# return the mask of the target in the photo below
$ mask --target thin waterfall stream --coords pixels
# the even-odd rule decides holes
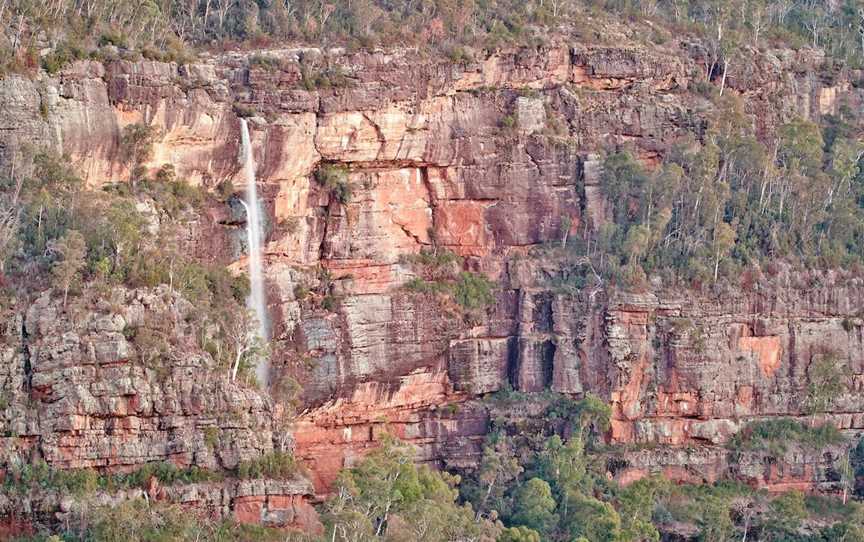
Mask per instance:
[[[255,165],[248,126],[245,119],[241,119],[241,157],[246,186],[246,200],[244,204],[247,215],[246,226],[247,236],[250,288],[250,294],[247,300],[247,307],[253,311],[257,321],[257,335],[265,344],[269,339],[269,327],[264,286],[262,248],[264,238],[263,231],[261,207],[257,193]],[[258,361],[256,368],[256,376],[260,385],[266,386],[268,382],[269,368],[269,361],[263,356]]]

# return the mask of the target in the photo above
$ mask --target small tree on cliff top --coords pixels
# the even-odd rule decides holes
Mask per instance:
[[[235,381],[240,373],[252,369],[267,356],[267,345],[257,334],[257,321],[251,311],[241,311],[235,312],[230,310],[223,311],[219,321],[225,345],[230,350],[230,381]],[[221,341],[218,346],[221,351],[222,347]]]

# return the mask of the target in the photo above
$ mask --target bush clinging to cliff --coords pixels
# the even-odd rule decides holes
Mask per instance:
[[[288,453],[278,451],[274,451],[257,458],[250,460],[241,462],[236,468],[237,476],[241,479],[250,479],[269,478],[282,479],[289,478],[297,473],[297,467],[294,459],[292,455]]]
[[[467,310],[480,309],[484,308],[494,302],[493,292],[495,287],[493,283],[484,275],[476,273],[466,272],[459,273],[458,279],[453,287],[454,296],[458,304]]]
[[[331,196],[341,203],[346,204],[350,201],[353,191],[352,187],[348,179],[348,171],[347,167],[340,165],[327,163],[323,163],[318,166],[314,173],[314,177],[318,184],[330,192]]]
[[[811,450],[821,450],[827,446],[841,444],[844,440],[842,434],[834,425],[830,424],[811,426],[790,418],[777,418],[752,422],[738,432],[729,443],[729,447],[734,450],[766,451],[776,457],[782,456],[787,450],[790,444],[797,444]]]

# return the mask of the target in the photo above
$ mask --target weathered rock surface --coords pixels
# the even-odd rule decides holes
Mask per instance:
[[[132,499],[146,499],[150,502],[170,502],[192,510],[204,517],[215,519],[232,519],[242,523],[301,530],[312,533],[320,533],[322,528],[315,510],[307,500],[313,489],[307,480],[299,478],[295,480],[269,480],[231,481],[168,486],[161,486],[153,479],[147,489],[130,489],[111,492],[101,491],[81,496],[69,495],[48,489],[33,491],[24,495],[0,494],[0,530],[6,525],[11,532],[31,532],[34,523],[57,524],[72,524],[91,513],[95,507],[113,505]],[[27,523],[15,527],[13,517],[30,517]]]
[[[622,478],[660,472],[685,480],[706,464],[704,479],[723,469],[720,448],[747,420],[800,414],[811,363],[830,352],[852,369],[848,393],[834,399],[829,419],[851,433],[864,428],[864,406],[858,396],[864,367],[861,313],[864,285],[850,274],[798,275],[786,272],[723,291],[657,288],[636,294],[599,289],[572,294],[552,286],[569,273],[570,263],[536,254],[531,248],[558,243],[606,220],[598,154],[608,145],[633,144],[641,159],[651,165],[682,135],[703,135],[712,104],[688,89],[702,69],[696,48],[674,40],[661,47],[568,45],[500,52],[474,62],[455,65],[404,51],[331,55],[350,84],[311,92],[301,87],[300,51],[268,51],[284,61],[279,69],[249,68],[248,55],[232,53],[184,66],[152,62],[79,63],[41,82],[9,77],[0,82],[0,96],[9,106],[0,111],[0,160],[7,162],[21,140],[53,145],[68,153],[91,186],[120,181],[127,175],[118,159],[119,136],[124,125],[143,121],[159,130],[151,169],[171,162],[181,177],[211,188],[228,179],[241,188],[238,111],[249,117],[258,176],[270,226],[265,254],[276,369],[299,378],[306,407],[294,429],[297,455],[311,468],[316,491],[325,493],[336,472],[371,448],[385,429],[416,444],[423,460],[458,468],[472,465],[489,425],[489,410],[474,398],[508,387],[527,392],[596,393],[614,406],[611,444],[665,445],[633,457]],[[89,313],[77,324],[46,298],[8,320],[0,382],[11,396],[4,449],[24,454],[36,449],[55,466],[126,467],[156,459],[226,468],[272,444],[271,405],[259,394],[228,385],[219,375],[202,376],[203,355],[177,355],[156,384],[156,371],[131,363],[123,326],[156,310],[162,301],[127,292],[120,309]],[[730,70],[728,88],[741,94],[762,136],[793,115],[816,117],[864,100],[864,91],[842,77],[829,83],[809,76],[821,61],[805,53],[761,52],[754,73]],[[464,256],[464,268],[486,274],[500,285],[494,305],[478,319],[465,319],[439,298],[408,292],[403,287],[416,273],[403,257],[434,246]],[[202,222],[203,254],[238,232],[229,208]],[[343,167],[351,195],[344,203],[312,175],[321,164]],[[753,483],[782,486],[789,477],[740,466]],[[263,517],[280,508],[257,494],[241,514]],[[212,258],[241,269],[246,260],[229,250],[212,250]],[[793,483],[820,482],[819,473],[792,457],[790,465],[805,465]],[[218,427],[222,436],[214,450],[201,437],[205,427]],[[182,318],[169,332],[184,337]]]
[[[229,380],[227,369],[216,366],[210,355],[198,346],[195,307],[166,286],[155,289],[114,289],[94,298],[73,299],[65,309],[61,300],[48,290],[23,312],[8,314],[0,347],[3,363],[0,367],[0,463],[0,479],[8,467],[42,460],[55,469],[93,468],[103,472],[131,472],[150,462],[171,462],[177,466],[222,471],[272,451],[278,442],[291,442],[279,413],[267,395]],[[311,526],[318,520],[303,499],[312,493],[310,483],[300,476],[292,482],[269,481],[228,482],[152,489],[150,497],[186,504],[219,517],[232,515],[242,521],[289,526]],[[70,510],[53,495],[29,495],[26,508],[34,510],[40,519],[59,520]],[[19,502],[0,498],[0,513],[18,510]],[[103,495],[105,499],[134,497],[134,495]]]

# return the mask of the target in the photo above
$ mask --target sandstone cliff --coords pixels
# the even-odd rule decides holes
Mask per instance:
[[[265,256],[269,309],[274,321],[273,370],[299,379],[305,407],[292,429],[296,455],[307,465],[317,494],[325,493],[337,471],[371,448],[384,430],[416,444],[422,460],[456,468],[471,467],[491,421],[488,407],[478,397],[507,388],[527,392],[596,393],[614,407],[610,444],[630,445],[617,475],[626,480],[659,471],[678,479],[711,480],[728,470],[723,444],[748,420],[785,415],[802,416],[810,364],[830,350],[854,371],[848,393],[833,399],[829,420],[853,434],[864,427],[864,406],[857,395],[864,369],[862,319],[864,283],[851,273],[805,274],[782,270],[713,291],[656,285],[634,293],[603,285],[574,293],[563,288],[575,263],[555,251],[565,232],[576,237],[608,220],[597,155],[608,145],[632,143],[646,164],[655,163],[680,136],[703,135],[712,104],[692,89],[701,60],[685,42],[671,41],[662,46],[562,44],[505,51],[462,63],[425,58],[413,51],[346,53],[340,51],[274,50],[265,54],[279,61],[263,64],[242,53],[223,54],[185,66],[147,61],[78,62],[54,77],[0,79],[0,158],[8,163],[23,141],[66,151],[91,187],[123,181],[127,174],[117,156],[121,128],[141,121],[159,129],[151,170],[170,162],[182,178],[212,189],[228,180],[241,189],[238,114],[248,118],[269,223]],[[121,468],[159,459],[224,469],[273,447],[273,406],[263,395],[204,374],[199,355],[175,356],[162,376],[127,362],[129,347],[122,333],[127,322],[159,314],[166,293],[124,292],[117,311],[107,305],[75,324],[45,297],[7,319],[2,384],[6,395],[4,455],[34,452],[56,467]],[[831,79],[816,77],[822,57],[806,51],[754,53],[757,72],[731,70],[727,86],[744,97],[747,110],[763,135],[794,114],[817,118],[844,104],[860,108],[864,90],[851,84],[855,74]],[[495,303],[480,315],[463,315],[444,298],[404,288],[423,271],[410,257],[432,247],[461,255],[464,269],[482,273],[497,283]],[[205,234],[191,249],[228,266],[244,267],[241,224],[229,206],[211,210]],[[824,482],[825,458],[790,457],[788,472],[742,464],[743,476],[761,485]],[[315,179],[321,168],[339,168],[352,194],[344,200]],[[308,84],[309,71],[341,74],[336,87],[316,89]],[[217,446],[207,447],[203,431],[218,427]],[[170,332],[181,340],[187,333],[181,319]]]

